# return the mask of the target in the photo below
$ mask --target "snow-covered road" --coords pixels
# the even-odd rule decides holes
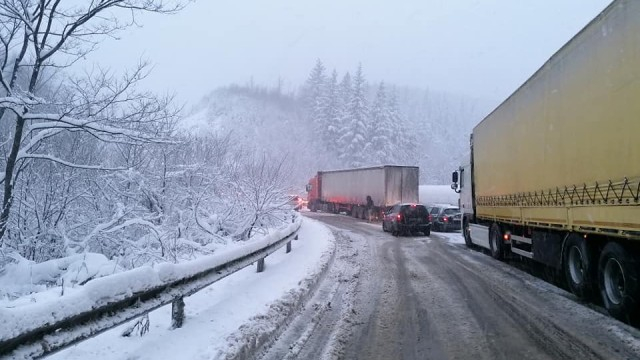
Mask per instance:
[[[335,235],[338,250],[335,262],[320,286],[328,291],[309,302],[299,318],[303,321],[293,323],[271,348],[255,356],[262,359],[308,358],[339,359],[591,359],[623,359],[640,358],[640,332],[576,301],[571,294],[512,266],[495,260],[481,252],[466,249],[459,234],[432,233],[430,237],[394,237],[381,231],[380,226],[343,216],[324,214],[307,214],[330,225]]]
[[[394,237],[382,231],[380,226],[340,215],[305,213],[306,218],[300,233],[301,240],[294,242],[294,254],[277,253],[267,258],[267,272],[257,275],[253,266],[221,281],[186,300],[187,319],[182,329],[170,330],[170,309],[164,308],[151,314],[151,332],[143,337],[121,338],[121,327],[51,357],[57,359],[146,359],[169,358],[246,359],[510,359],[640,359],[640,332],[576,301],[572,295],[511,265],[497,261],[479,251],[467,249],[459,233],[432,233],[430,237]]]

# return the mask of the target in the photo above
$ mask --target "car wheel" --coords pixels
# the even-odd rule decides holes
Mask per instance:
[[[427,228],[429,229],[423,231],[424,235],[426,236],[430,236],[430,228]]]
[[[393,224],[392,226],[392,230],[391,231],[393,236],[399,236],[399,232],[397,224]]]

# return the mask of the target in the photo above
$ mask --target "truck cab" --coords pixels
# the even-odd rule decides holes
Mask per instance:
[[[313,176],[315,177],[311,178],[306,186],[307,196],[307,206],[310,211],[314,212],[319,209],[318,203],[319,199],[319,195],[318,176]]]
[[[473,244],[471,233],[473,229],[471,228],[475,214],[474,212],[473,195],[472,168],[470,163],[461,166],[452,173],[452,181],[451,188],[461,196],[458,198],[460,212],[462,213],[462,231],[466,244],[469,246]],[[480,231],[480,234],[476,235],[481,239],[485,232],[486,231]],[[485,230],[483,229],[474,229],[477,230]]]
[[[467,164],[460,167],[452,173],[452,182],[451,187],[455,192],[460,194],[459,203],[460,212],[474,216],[472,191],[471,168],[471,164]]]

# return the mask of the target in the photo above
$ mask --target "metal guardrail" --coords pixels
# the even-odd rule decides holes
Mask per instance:
[[[69,314],[51,323],[38,324],[14,336],[0,338],[0,358],[7,356],[14,358],[33,358],[51,354],[99,334],[172,302],[172,323],[174,327],[181,327],[184,316],[184,297],[191,295],[223,278],[256,262],[258,272],[263,272],[265,257],[286,245],[286,252],[291,252],[291,241],[298,238],[298,231],[302,221],[293,219],[295,229],[288,235],[266,246],[223,263],[187,276],[169,281],[142,291],[132,293],[114,300],[104,299],[91,309]],[[11,321],[0,319],[0,327],[12,326]]]

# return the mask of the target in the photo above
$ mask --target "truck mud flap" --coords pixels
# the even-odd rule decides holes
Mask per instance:
[[[545,232],[534,232],[532,238],[532,245],[533,259],[548,266],[558,269],[560,269],[562,263],[561,258],[563,239],[562,235]]]

